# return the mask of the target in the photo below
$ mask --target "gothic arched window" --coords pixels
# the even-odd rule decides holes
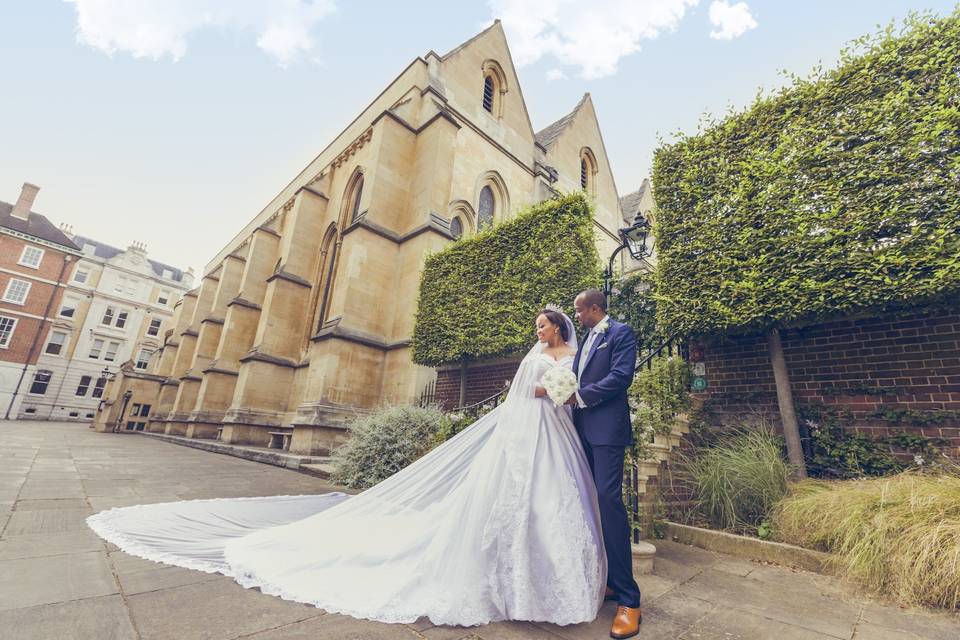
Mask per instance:
[[[594,195],[595,189],[595,176],[597,172],[597,164],[594,156],[591,150],[585,147],[581,150],[580,157],[580,185],[583,190]]]
[[[493,189],[488,184],[480,190],[477,212],[477,227],[480,231],[493,225],[494,213],[496,204]]]
[[[463,224],[459,216],[452,218],[450,226],[451,234],[455,239],[461,238],[463,234]]]
[[[488,74],[484,77],[483,98],[483,108],[487,111],[491,113],[494,111],[495,83],[493,76]]]
[[[360,204],[364,180],[362,172],[355,180],[351,195],[351,221],[355,221],[358,217],[360,213]]]

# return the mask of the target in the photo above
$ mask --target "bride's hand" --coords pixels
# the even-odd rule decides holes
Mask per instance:
[[[547,393],[544,387],[540,386],[536,386],[534,392],[535,397],[539,398],[544,397],[548,394]]]

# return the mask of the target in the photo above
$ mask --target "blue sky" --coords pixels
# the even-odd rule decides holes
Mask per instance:
[[[147,243],[151,258],[198,270],[415,57],[432,49],[443,53],[475,34],[495,17],[503,17],[534,127],[540,129],[567,112],[588,90],[593,96],[619,192],[633,191],[648,173],[659,136],[694,131],[702,112],[720,113],[749,104],[759,87],[779,86],[781,68],[804,75],[819,62],[832,66],[843,44],[915,9],[951,13],[957,0],[720,0],[661,0],[390,2],[352,0],[1,0],[0,9],[0,75],[4,86],[0,109],[0,200],[14,202],[24,180],[42,186],[35,208],[55,222],[72,224],[75,232],[122,247],[137,239]]]

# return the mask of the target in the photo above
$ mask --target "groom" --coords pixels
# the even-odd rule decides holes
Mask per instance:
[[[640,592],[632,573],[632,556],[629,525],[622,497],[625,446],[632,444],[632,430],[627,391],[633,380],[636,360],[636,338],[630,326],[611,320],[606,312],[606,298],[598,289],[590,289],[578,294],[574,303],[577,321],[590,332],[580,344],[573,366],[579,381],[579,390],[571,400],[575,403],[573,418],[596,484],[608,569],[606,599],[617,599],[618,606],[610,634],[612,638],[622,639],[637,635],[641,621]]]

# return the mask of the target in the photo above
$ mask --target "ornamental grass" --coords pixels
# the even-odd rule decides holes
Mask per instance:
[[[805,481],[791,487],[789,495],[779,503],[772,516],[775,535],[782,541],[830,552],[832,569],[871,590],[887,595],[906,605],[923,605],[955,609],[960,605],[960,475],[952,473],[923,474],[916,472],[905,472],[894,476],[840,481]]]
[[[766,429],[759,428],[734,432],[724,436],[715,444],[681,460],[682,467],[690,479],[697,512],[708,520],[712,526],[727,530],[754,530],[787,492],[787,481],[791,468],[782,455],[783,444],[780,438]]]

